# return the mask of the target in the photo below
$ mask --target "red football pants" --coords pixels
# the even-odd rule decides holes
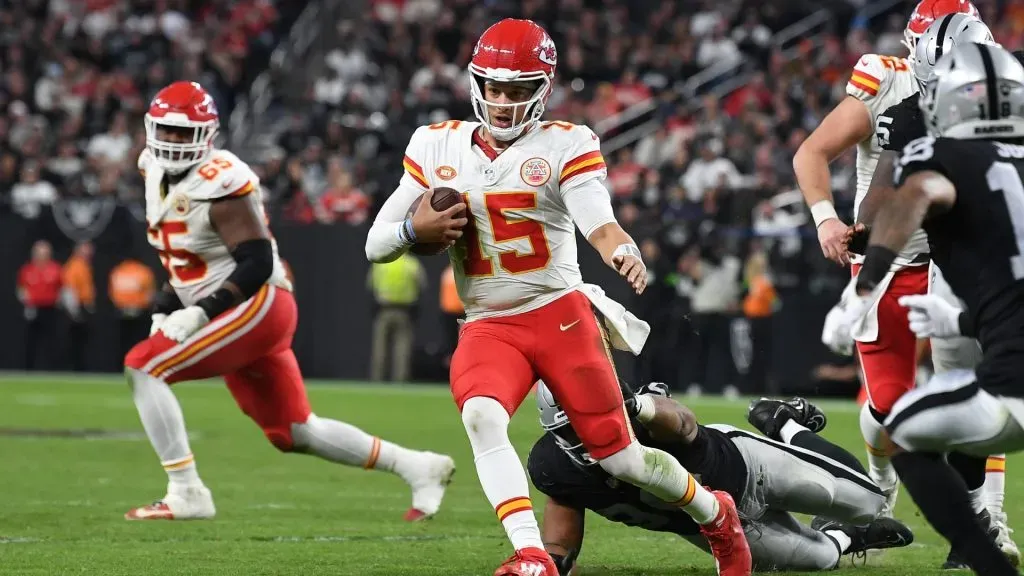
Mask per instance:
[[[283,450],[291,449],[291,424],[306,422],[311,412],[302,377],[291,346],[297,323],[297,309],[293,295],[289,291],[267,284],[249,300],[218,316],[184,342],[179,343],[169,339],[159,332],[133,347],[125,357],[125,366],[144,372],[169,384],[223,376],[228,388],[243,412],[255,421],[274,445]]]
[[[855,342],[859,353],[864,382],[870,406],[879,413],[888,414],[897,400],[916,385],[917,337],[909,328],[908,310],[898,303],[899,298],[906,295],[919,295],[928,293],[929,266],[905,267],[896,273],[878,304],[878,337],[871,343]],[[859,273],[860,265],[854,265],[851,270],[854,277]]]
[[[601,459],[620,451],[631,443],[633,435],[623,404],[623,400],[607,341],[607,336],[586,296],[574,291],[536,310],[511,316],[478,320],[464,324],[451,364],[450,377],[452,394],[460,411],[469,398],[481,396],[496,399],[510,415],[515,413],[538,379],[543,380],[565,411],[573,428],[592,457]]]

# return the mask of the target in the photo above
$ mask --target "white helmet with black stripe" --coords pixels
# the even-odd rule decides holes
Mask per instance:
[[[950,52],[942,56],[934,68],[934,73],[921,91],[920,104],[931,136],[961,139],[1004,139],[1024,137],[1024,66],[1009,52],[997,45],[972,43],[957,46]]]
[[[943,55],[952,51],[956,46],[969,43],[996,44],[992,34],[988,26],[977,17],[963,13],[951,13],[941,17],[931,24],[917,41],[915,48],[914,57],[910,59],[911,67],[918,81],[922,86],[931,78],[935,65]]]

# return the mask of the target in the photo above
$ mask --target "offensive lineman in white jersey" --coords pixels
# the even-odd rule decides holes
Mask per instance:
[[[216,513],[211,494],[198,475],[180,406],[170,388],[171,383],[222,376],[240,408],[261,427],[269,441],[280,451],[306,453],[346,465],[385,470],[401,476],[413,489],[413,507],[405,514],[408,521],[436,514],[455,465],[448,456],[410,450],[372,436],[349,424],[313,415],[291,345],[297,322],[297,308],[274,241],[266,227],[257,175],[232,153],[213,147],[220,121],[212,97],[195,82],[175,82],[157,93],[146,116],[147,149],[139,156],[139,167],[145,180],[148,235],[169,274],[169,284],[157,297],[150,337],[136,345],[125,357],[125,369],[143,426],[169,478],[166,496],[153,504],[128,511],[128,520],[211,518]]]
[[[855,216],[868,189],[882,148],[875,137],[877,116],[919,90],[908,59],[868,54],[860,58],[846,87],[848,96],[829,114],[801,146],[793,160],[797,180],[814,219],[823,253],[829,259],[844,265],[852,261],[847,249],[854,229],[839,220],[833,205],[828,164],[852,146],[857,145],[857,193],[855,203]],[[929,257],[926,235],[919,229],[900,253],[887,280],[887,287],[864,322],[852,333],[859,355],[868,400],[860,413],[860,427],[867,447],[870,477],[888,496],[885,515],[892,515],[898,488],[898,479],[886,453],[887,440],[882,423],[898,399],[914,386],[916,377],[916,338],[909,328],[906,311],[897,301],[903,296],[928,293]],[[922,0],[915,9],[905,31],[905,44],[913,54],[917,40],[937,17],[958,12],[977,16],[978,10],[968,0]],[[826,321],[822,339],[831,345],[830,324]],[[859,273],[859,257],[854,256],[852,275]]]
[[[557,565],[569,551],[546,552],[529,496],[528,478],[506,431],[511,417],[540,377],[551,389],[588,452],[608,473],[684,510],[701,525],[723,576],[749,576],[751,556],[731,496],[706,490],[668,453],[639,445],[632,433],[608,345],[639,354],[650,328],[607,297],[599,287],[584,284],[578,266],[574,229],[578,228],[609,265],[620,273],[638,294],[646,287],[646,270],[636,246],[615,220],[608,191],[601,182],[607,173],[597,137],[588,127],[559,122],[540,122],[554,75],[557,55],[553,40],[533,21],[506,19],[490,27],[479,39],[469,66],[476,122],[451,121],[417,129],[407,148],[402,181],[381,209],[367,237],[366,254],[372,262],[392,261],[415,243],[456,242],[449,252],[467,315],[451,365],[451,389],[470,440],[481,485],[516,552],[495,571],[496,576],[558,576]],[[448,186],[460,191],[466,201],[439,213],[430,208],[431,189]],[[413,216],[406,218],[407,210],[420,195],[425,195]]]

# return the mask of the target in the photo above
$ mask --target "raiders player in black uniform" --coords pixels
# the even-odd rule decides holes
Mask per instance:
[[[782,570],[827,570],[835,567],[843,554],[908,545],[914,539],[909,529],[893,519],[877,517],[886,499],[854,456],[816,435],[826,424],[824,413],[803,399],[754,401],[748,413],[748,420],[775,440],[724,425],[699,426],[693,412],[668,397],[664,384],[650,384],[635,394],[622,382],[626,406],[639,442],[666,451],[686,466],[704,486],[729,492],[737,503],[750,547],[755,571]],[[535,486],[548,497],[542,523],[542,540],[564,576],[572,568],[583,543],[585,510],[591,510],[610,520],[649,530],[677,534],[705,551],[709,549],[696,524],[680,509],[648,497],[645,492],[611,477],[591,460],[549,390],[541,382],[537,395],[541,422],[546,431],[530,452],[527,469]],[[810,527],[800,524],[789,512],[821,515]]]
[[[939,61],[921,96],[921,106],[930,136],[914,140],[904,150],[894,169],[895,194],[885,200],[874,224],[861,273],[856,280],[856,297],[849,301],[845,315],[851,326],[866,313],[871,295],[886,274],[898,251],[913,231],[923,225],[929,239],[933,261],[945,272],[954,292],[965,302],[967,314],[984,353],[976,370],[953,370],[938,374],[925,386],[911,391],[898,401],[885,424],[894,445],[893,463],[908,491],[931,524],[959,550],[976,573],[997,576],[1019,574],[976,520],[963,480],[953,471],[942,454],[954,451],[976,456],[1024,450],[1024,177],[1024,66],[1002,47],[985,44],[967,44],[956,47]]]
[[[924,117],[919,105],[920,93],[915,93],[888,109],[877,118],[876,134],[879,146],[883,149],[866,196],[858,216],[852,250],[862,254],[866,248],[870,226],[882,202],[895,192],[892,182],[893,165],[900,152],[912,141],[928,135]],[[965,14],[956,13],[944,16],[933,23],[920,38],[915,48],[912,69],[919,82],[923,84],[932,76],[934,67],[940,58],[958,45],[975,42],[994,43],[991,31],[979,18]],[[986,525],[1002,551],[1016,564],[1020,561],[1020,553],[1010,534],[1004,513],[996,510],[994,517],[983,507],[986,463],[986,458],[954,453],[946,457],[964,480],[975,501],[982,524]],[[932,364],[936,373],[954,369],[974,368],[981,359],[981,351],[974,337],[930,338]],[[961,305],[938,268],[932,266],[930,292],[955,305]],[[942,567],[947,570],[968,568],[961,554],[952,546]]]

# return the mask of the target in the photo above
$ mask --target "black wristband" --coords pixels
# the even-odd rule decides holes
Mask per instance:
[[[152,311],[155,314],[169,314],[182,308],[183,304],[175,292],[163,289],[158,291],[154,297]]]
[[[870,245],[865,252],[865,261],[858,275],[856,285],[857,290],[872,291],[879,284],[880,284],[889,271],[891,266],[897,257],[897,253],[883,246],[877,245]]]
[[[967,311],[962,311],[958,317],[958,327],[961,336],[971,337],[975,337],[975,328],[972,320]]]
[[[196,302],[196,306],[202,308],[206,314],[208,319],[211,320],[235,306],[235,296],[231,291],[225,288],[220,288],[212,294],[203,298]]]

